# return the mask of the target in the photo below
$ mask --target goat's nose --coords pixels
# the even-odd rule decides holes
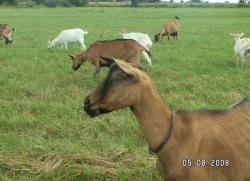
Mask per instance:
[[[84,106],[86,106],[90,105],[90,103],[89,96],[87,96],[86,98],[85,96],[84,102]]]

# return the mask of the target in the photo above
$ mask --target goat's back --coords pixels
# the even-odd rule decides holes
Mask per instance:
[[[10,32],[12,29],[10,25],[4,24],[0,24],[0,35],[6,34],[10,33]]]
[[[112,57],[125,60],[129,62],[131,62],[138,61],[140,56],[141,51],[145,48],[133,39],[115,39],[117,40],[101,41],[97,41],[91,45],[90,46],[86,51],[87,56],[92,57],[98,57],[102,56],[105,57],[112,58]]]
[[[180,26],[178,22],[175,20],[168,22],[167,23],[163,25],[162,30],[163,32],[161,33],[165,32],[163,33],[171,33],[169,34],[173,33],[178,32]]]
[[[78,39],[83,37],[86,32],[81,29],[67,29],[69,30],[64,30],[57,36],[64,40],[69,40],[67,41],[74,40],[78,40]]]
[[[178,174],[182,179],[187,180],[195,178],[199,180],[206,180],[210,181],[218,180],[222,181],[227,180],[245,180],[250,178],[250,108],[250,98],[248,98],[224,110],[200,110],[191,112],[187,111],[178,111],[173,133],[172,138],[167,148],[167,155],[166,160],[169,166],[166,170],[170,177],[176,178]],[[183,165],[177,163],[182,163],[183,159],[187,159],[192,160],[192,167],[183,167]],[[197,166],[197,160],[205,160],[206,165],[202,166]],[[225,160],[228,165],[223,165]]]
[[[132,39],[136,41],[146,48],[148,49],[152,46],[152,42],[148,35],[148,34],[136,32],[130,32],[132,33],[127,33],[121,34],[124,39]]]

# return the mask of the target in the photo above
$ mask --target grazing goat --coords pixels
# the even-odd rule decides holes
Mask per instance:
[[[164,180],[174,180],[178,181],[189,180],[223,181],[234,180],[245,181],[250,180],[250,97],[224,110],[211,110],[183,111],[172,112],[165,104],[160,95],[148,76],[145,72],[121,60],[115,59],[116,64],[111,67],[107,77],[92,93],[85,98],[84,103],[84,110],[92,117],[127,107],[129,107],[136,117],[151,151],[157,155],[157,168]]]
[[[11,32],[16,30],[9,25],[7,24],[0,24],[0,39],[2,36],[5,40],[5,44],[11,44],[13,41],[11,37]]]
[[[81,65],[84,61],[89,60],[96,68],[96,72],[95,70],[94,76],[99,75],[100,69],[100,67],[107,66],[109,67],[113,62],[108,61],[101,57],[106,57],[111,58],[113,57],[126,60],[126,61],[140,65],[140,55],[142,51],[148,52],[146,53],[150,56],[151,56],[150,52],[144,47],[134,40],[130,39],[114,39],[116,40],[102,41],[97,41],[94,43],[84,52],[75,56],[69,55],[72,59],[73,62],[72,67],[76,71]]]
[[[155,37],[155,42],[156,42],[161,38],[162,40],[164,36],[168,36],[168,41],[170,36],[173,36],[173,38],[177,39],[178,35],[178,33],[180,25],[178,21],[176,21],[180,18],[176,16],[175,19],[176,20],[173,20],[163,25],[160,31],[161,32],[156,33],[154,37]]]
[[[239,64],[245,63],[246,61],[245,57],[247,57],[250,53],[250,38],[242,38],[241,40],[241,37],[245,34],[243,33],[229,33],[234,37],[235,43],[234,49],[236,57],[236,62],[237,66]]]
[[[48,43],[48,48],[52,48],[54,46],[58,43],[62,43],[61,48],[66,48],[64,49],[68,50],[68,47],[67,43],[74,42],[79,42],[82,50],[83,49],[86,50],[86,47],[84,43],[84,36],[88,34],[88,31],[84,31],[81,29],[70,29],[66,30],[63,30],[57,37],[53,38],[49,38]]]
[[[148,35],[149,34],[146,34],[138,32],[132,32],[128,33],[119,33],[121,34],[123,39],[132,39],[136,41],[146,48],[149,52],[150,47],[151,49],[152,43],[152,42]],[[142,53],[144,57],[149,63],[151,65],[152,65],[151,60],[147,53],[144,51],[142,51]]]

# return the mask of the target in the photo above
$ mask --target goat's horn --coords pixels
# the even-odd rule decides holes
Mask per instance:
[[[72,60],[76,58],[74,57],[76,56],[70,55],[67,56],[71,57]]]

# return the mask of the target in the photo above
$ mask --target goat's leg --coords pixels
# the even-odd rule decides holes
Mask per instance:
[[[246,62],[246,61],[245,57],[242,57],[242,63],[245,64]]]
[[[244,64],[243,63],[243,61],[241,56],[239,56],[238,63],[239,61],[238,65]]]
[[[9,42],[7,38],[5,38],[5,44],[7,45]]]
[[[240,56],[241,63],[244,64],[246,62],[245,55],[244,53],[240,53],[239,58]]]
[[[86,49],[86,44],[85,46],[84,41],[82,45],[84,52]]]
[[[68,47],[67,42],[65,42],[63,43],[66,50],[68,50]]]
[[[179,32],[176,32],[175,37],[177,41],[178,33]]]
[[[82,37],[79,41],[80,45],[82,50],[86,50],[86,47],[84,43],[84,39]]]
[[[94,78],[98,77],[99,80],[100,72],[100,63],[101,62],[97,61],[93,64],[97,67],[96,68],[94,75]]]
[[[12,42],[11,39],[8,38],[10,37],[4,36],[5,42],[5,44],[8,44]]]
[[[235,52],[236,60],[236,66],[238,66],[240,62],[240,57],[237,52]]]

